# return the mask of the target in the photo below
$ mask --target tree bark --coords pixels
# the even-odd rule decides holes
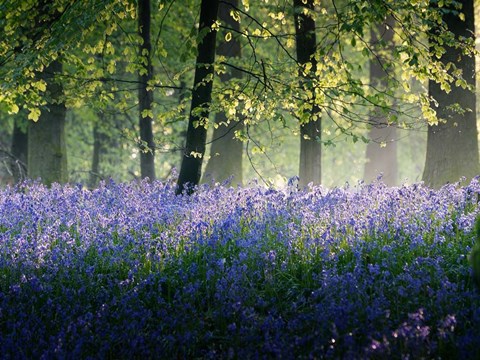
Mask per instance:
[[[372,125],[368,136],[370,141],[367,145],[364,179],[368,183],[376,179],[380,173],[383,174],[382,179],[386,185],[392,186],[396,185],[398,174],[397,149],[396,136],[396,125],[389,126],[385,113],[375,110],[371,112],[370,121]],[[381,39],[387,44],[386,53],[393,51],[393,32],[394,21],[392,17],[388,17],[385,22],[371,29],[371,46],[379,51],[378,57],[370,62],[370,83],[381,91],[386,91],[388,86],[387,78],[388,76],[384,68],[385,64],[385,54],[381,53],[382,49],[378,47],[378,43]],[[385,147],[380,146],[382,142],[386,143]]]
[[[89,187],[92,189],[96,187],[98,183],[102,178],[101,171],[101,164],[102,156],[105,154],[107,137],[106,137],[101,128],[100,123],[96,122],[93,129],[93,136],[94,142],[93,147],[91,168],[89,182]],[[99,112],[98,119],[102,124],[106,122],[105,114]]]
[[[155,180],[154,150],[155,146],[154,141],[152,124],[153,120],[151,114],[153,99],[153,92],[147,89],[148,83],[153,77],[153,68],[151,58],[151,42],[150,37],[151,11],[150,0],[138,0],[138,27],[139,33],[142,39],[142,43],[140,47],[140,58],[145,60],[142,64],[143,68],[139,74],[139,91],[138,89],[139,105],[140,153],[141,173],[141,178],[148,178],[151,180]]]
[[[457,181],[464,175],[468,180],[479,174],[480,167],[479,162],[476,117],[476,101],[475,94],[467,89],[463,89],[452,84],[451,92],[447,94],[436,82],[429,81],[429,95],[438,102],[438,107],[433,106],[437,112],[437,116],[447,122],[432,126],[428,126],[426,160],[423,175],[424,182],[431,187],[437,188],[447,183],[452,183]],[[452,12],[443,14],[443,19],[447,25],[449,30],[454,33],[456,37],[474,37],[474,7],[473,0],[465,0],[461,11],[465,16],[465,22]],[[451,47],[446,47],[446,51],[440,60],[445,64],[451,62],[463,72],[463,77],[470,85],[475,86],[475,57],[462,54],[462,49]],[[457,103],[464,109],[469,109],[463,115],[449,109],[449,106]],[[431,42],[435,42],[435,37],[431,37]]]
[[[26,121],[26,115],[24,119],[19,117],[24,115],[23,110],[18,114],[17,114],[14,120],[14,127],[12,136],[11,151],[13,158],[10,165],[12,174],[14,179],[15,183],[17,183],[27,178],[27,168],[28,146],[27,124],[22,122]]]
[[[68,181],[66,144],[65,141],[65,122],[66,110],[64,102],[62,98],[63,92],[62,86],[54,80],[54,75],[62,72],[62,63],[56,59],[38,76],[47,83],[47,94],[49,97],[47,106],[43,109],[38,122],[34,122],[30,121],[28,127],[28,174],[30,178],[35,179],[40,178],[44,184],[49,185],[55,182],[60,183],[64,183]]]
[[[313,0],[307,0],[305,4],[303,0],[293,0],[294,12],[297,61],[302,66],[308,63],[312,64],[309,73],[305,77],[302,70],[299,71],[300,77],[303,77],[301,84],[306,89],[311,89],[312,98],[307,100],[311,105],[311,109],[308,121],[300,124],[300,151],[299,174],[299,186],[303,188],[310,183],[317,185],[321,183],[321,131],[320,110],[315,101],[315,93],[313,90],[312,79],[315,75],[317,67],[317,62],[314,55],[316,48],[315,20],[302,11],[303,7],[312,10],[314,9]]]
[[[241,118],[236,121],[232,121],[227,125],[225,125],[227,118],[224,112],[218,112],[215,116],[215,121],[218,127],[214,128],[210,150],[210,157],[205,170],[205,174],[217,181],[223,181],[231,177],[232,184],[242,184],[243,180],[242,174],[243,158],[243,143],[234,137],[234,131],[243,129],[244,125]],[[220,4],[218,14],[218,18],[235,32],[240,32],[240,24],[230,16],[231,8],[238,8],[238,0],[228,0]],[[218,44],[216,54],[225,56],[227,58],[241,57],[241,44],[237,37],[233,36],[231,40],[227,42],[223,36]],[[220,75],[220,82],[226,82],[235,78],[241,78],[243,73],[235,69],[231,71]]]
[[[219,0],[202,0],[201,5],[199,25],[199,41],[197,47],[197,53],[196,66],[187,134],[186,139],[186,143],[177,185],[176,193],[180,194],[185,191],[190,194],[193,190],[192,186],[198,185],[201,177],[202,163],[205,152],[207,130],[204,122],[209,116],[209,108],[212,96],[212,86],[214,70],[216,31],[210,29],[217,19],[217,15],[219,4]]]

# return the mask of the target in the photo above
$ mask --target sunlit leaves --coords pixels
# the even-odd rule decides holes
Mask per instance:
[[[435,105],[435,103],[434,99],[429,99],[427,95],[423,94],[420,97],[421,110],[424,117],[426,121],[429,125],[438,125],[439,121],[437,117],[436,111],[432,108],[431,103],[432,100]]]
[[[231,10],[230,11],[230,15],[236,22],[240,22],[241,19],[239,11],[238,11],[234,9],[233,9]]]
[[[215,31],[219,31],[217,30],[219,29],[221,25],[220,20],[219,22],[218,20],[214,22],[211,26],[211,30]]]
[[[142,118],[153,118],[154,114],[153,116],[153,111],[150,109],[144,109],[141,114]]]
[[[312,72],[312,61],[301,68],[296,61],[292,6],[270,1],[251,1],[242,0],[238,9],[230,10],[230,16],[241,24],[240,33],[224,28],[224,24],[216,23],[213,29],[222,31],[222,36],[230,45],[239,40],[243,58],[225,60],[219,57],[215,76],[204,80],[214,82],[214,101],[210,105],[213,110],[225,112],[229,122],[244,119],[251,126],[283,119],[276,125],[294,128],[298,121],[308,121],[306,114],[314,106],[321,108],[322,116],[339,124],[323,130],[331,136],[357,131],[356,140],[361,136],[369,111],[376,108],[391,115],[390,122],[399,122],[407,127],[419,118],[418,109],[423,111],[424,120],[430,123],[436,122],[430,99],[425,99],[419,92],[426,92],[425,83],[431,79],[437,82],[447,91],[453,86],[468,87],[467,81],[454,68],[440,63],[447,45],[463,47],[465,56],[475,53],[472,39],[456,38],[442,26],[434,43],[428,43],[427,35],[433,23],[442,25],[441,13],[431,10],[429,0],[371,1],[363,0],[315,1],[315,11],[299,9],[316,19],[317,33],[316,71]],[[6,35],[0,39],[0,57],[7,62],[0,68],[2,109],[13,114],[23,108],[29,109],[32,120],[39,117],[35,109],[41,109],[42,98],[46,96],[46,86],[34,76],[56,56],[62,56],[66,65],[63,76],[56,78],[64,85],[66,102],[69,107],[90,106],[103,109],[109,107],[111,112],[124,118],[136,107],[137,74],[144,74],[150,56],[158,73],[148,86],[159,106],[144,116],[152,117],[159,124],[158,133],[177,134],[172,128],[182,128],[189,101],[197,42],[202,40],[209,28],[197,38],[198,4],[194,2],[155,2],[153,16],[152,53],[138,53],[140,40],[136,30],[136,2],[127,0],[117,1],[110,0],[75,2],[55,0],[49,12],[41,18],[51,26],[36,26],[35,0],[7,3],[8,10],[0,14],[0,26]],[[382,40],[374,47],[370,46],[369,30],[389,16],[396,18],[393,52]],[[381,58],[384,62],[389,85],[386,91],[377,89],[368,82],[368,64]],[[220,83],[217,78],[233,71],[242,72],[243,79]],[[64,12],[60,21],[53,21],[55,12]],[[308,86],[299,82],[299,75],[306,76]],[[443,1],[438,7],[450,5],[451,1]],[[239,131],[238,137],[246,139],[247,135]],[[21,47],[23,52],[15,52],[16,47]],[[209,125],[207,120],[197,126]]]
[[[282,11],[278,12],[270,12],[268,15],[270,18],[274,20],[277,26],[279,21],[281,25],[285,25],[287,23],[286,14]]]
[[[32,84],[35,88],[42,92],[45,92],[46,90],[46,82],[44,80],[40,80],[33,83]]]
[[[251,152],[251,153],[255,155],[256,154],[261,154],[265,153],[266,149],[265,146],[253,146]]]
[[[195,158],[202,158],[203,156],[203,154],[198,152],[192,151],[191,153],[190,151],[190,156],[191,156]]]
[[[19,112],[19,108],[17,104],[11,104],[10,109],[8,111],[9,114],[17,114]]]
[[[102,27],[102,19],[111,19],[111,14],[116,12],[124,6],[127,14],[135,7],[127,1],[114,2],[110,1],[88,1],[80,3],[58,0],[49,3],[42,8],[38,7],[36,1],[20,1],[21,7],[10,2],[4,3],[5,16],[0,16],[0,22],[5,23],[6,29],[12,32],[12,36],[0,40],[0,50],[6,55],[5,62],[0,69],[0,74],[4,80],[11,79],[2,83],[4,92],[9,94],[10,100],[19,99],[29,107],[35,108],[39,96],[46,91],[46,85],[44,81],[33,80],[36,72],[42,72],[44,67],[60,56],[63,62],[67,59],[66,73],[71,69],[69,65],[77,66],[82,64],[83,69],[76,69],[74,76],[78,78],[87,72],[97,77],[103,76],[104,72],[97,69],[98,61],[95,57],[99,54],[110,56],[114,55],[115,49],[112,43],[102,36],[92,43],[87,38],[95,30]],[[105,28],[105,36],[111,36],[117,29],[117,24],[111,20]],[[110,60],[105,66],[107,72],[111,74],[115,73],[115,62]],[[80,55],[72,56],[78,49],[91,56],[82,60]],[[81,88],[92,92],[97,86],[91,82]],[[67,83],[67,93],[74,82],[65,76],[61,79]],[[37,111],[31,111],[30,119],[35,120],[39,119]],[[83,91],[71,92],[78,97],[82,97]]]
[[[36,108],[32,108],[34,109],[30,109],[30,111],[28,115],[28,119],[34,121],[34,122],[38,121],[39,118],[41,113],[40,109]]]

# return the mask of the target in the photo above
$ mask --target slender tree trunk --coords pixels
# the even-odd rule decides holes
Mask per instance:
[[[28,131],[28,176],[33,179],[41,178],[42,182],[50,186],[53,182],[64,183],[68,181],[66,144],[65,141],[65,124],[66,110],[64,102],[62,98],[63,92],[62,86],[54,80],[54,75],[62,72],[62,65],[60,61],[55,60],[38,76],[47,83],[47,92],[50,97],[47,107],[43,109],[38,122],[29,122]]]
[[[215,117],[215,121],[218,126],[214,129],[212,139],[212,144],[210,148],[210,157],[205,170],[205,175],[210,176],[217,181],[223,181],[230,177],[233,184],[241,184],[243,181],[242,173],[243,153],[243,143],[234,138],[234,130],[241,130],[244,126],[242,120],[232,121],[227,125],[225,125],[227,118],[224,112],[218,112]],[[228,0],[220,4],[218,14],[219,20],[235,32],[240,32],[240,24],[230,16],[230,11],[234,8],[238,8],[238,0]],[[230,41],[226,41],[224,36],[221,36],[217,49],[217,54],[225,56],[226,58],[241,57],[241,46],[237,37],[233,36]],[[220,82],[227,82],[232,79],[242,77],[242,72],[234,69],[231,71],[220,75]]]
[[[101,163],[102,157],[105,153],[106,146],[105,143],[107,139],[105,135],[102,131],[100,124],[98,122],[94,124],[93,133],[94,145],[93,143],[92,161],[90,174],[89,185],[90,188],[95,188],[100,180],[102,179],[101,173],[101,169],[100,165]],[[100,112],[99,119],[100,123],[105,123],[106,119],[104,114]]]
[[[187,90],[187,84],[183,76],[180,81],[180,87],[179,91],[178,104],[182,106],[180,115],[182,119],[187,119],[188,116],[186,102],[188,101],[185,101],[186,97]],[[183,129],[179,130],[176,135],[179,139],[186,139],[187,129]],[[179,163],[181,164],[183,157],[183,152],[179,152]]]
[[[389,126],[386,116],[383,112],[374,110],[371,114],[370,120],[372,127],[369,132],[369,137],[370,141],[367,146],[366,153],[367,161],[365,165],[365,171],[364,178],[366,182],[370,182],[376,179],[379,174],[383,174],[382,180],[387,185],[392,186],[396,184],[398,171],[397,153],[396,132],[396,125]],[[381,24],[376,28],[371,28],[371,45],[375,50],[379,41],[383,40],[387,45],[387,54],[379,54],[377,58],[370,61],[370,83],[378,89],[382,91],[386,91],[388,86],[387,75],[384,68],[385,64],[384,57],[390,53],[389,50],[393,51],[393,30],[394,22],[393,18],[389,17]],[[381,143],[386,143],[385,147],[381,147]],[[380,46],[379,51],[382,51]]]
[[[207,31],[204,37],[198,40],[196,66],[188,128],[185,148],[178,180],[177,194],[182,194],[186,189],[188,194],[194,190],[190,187],[198,184],[201,177],[201,171],[202,163],[205,152],[207,130],[203,122],[209,117],[209,108],[212,96],[212,87],[214,71],[216,32],[210,29],[217,19],[217,13],[219,4],[219,0],[202,0],[201,5],[199,25],[199,34],[202,35]]]
[[[299,186],[303,188],[310,183],[316,185],[321,183],[321,131],[320,110],[315,101],[315,92],[311,90],[312,98],[308,100],[311,105],[311,109],[308,121],[300,124],[300,143]],[[302,84],[306,90],[313,88],[312,79],[315,75],[317,67],[317,62],[314,55],[316,48],[315,20],[302,11],[302,7],[312,10],[314,9],[313,0],[308,0],[305,2],[301,0],[294,0],[294,14],[296,37],[296,46],[297,60],[300,65],[312,64],[309,73],[305,77],[302,69],[299,74],[304,77]]]
[[[18,116],[24,116],[23,111],[15,117],[14,122],[14,127],[12,137],[11,149],[11,153],[13,157],[11,164],[11,170],[15,183],[19,182],[23,180],[27,177],[27,168],[28,146],[27,123],[23,124],[26,120],[26,115],[24,119]]]
[[[426,160],[423,175],[423,179],[428,186],[439,187],[449,182],[456,182],[464,175],[468,180],[479,174],[480,170],[479,162],[476,117],[476,100],[474,92],[453,85],[450,93],[444,92],[437,83],[430,81],[429,86],[429,95],[438,102],[438,107],[434,107],[439,118],[447,121],[437,125],[428,127]],[[465,0],[461,11],[465,16],[465,22],[453,13],[447,13],[442,16],[450,31],[454,33],[456,37],[474,37],[474,7],[473,0]],[[462,54],[461,48],[447,47],[445,53],[440,60],[444,63],[453,62],[457,68],[462,70],[464,79],[471,85],[475,87],[475,57]],[[463,115],[448,109],[452,104],[458,104],[464,109],[468,109]],[[434,37],[430,41],[435,42]]]
[[[140,149],[141,177],[155,180],[154,150],[155,146],[153,136],[152,124],[153,120],[151,115],[153,100],[153,92],[147,89],[148,83],[153,77],[153,68],[151,58],[151,45],[150,34],[151,12],[150,0],[138,0],[138,24],[139,32],[143,42],[140,47],[140,56],[143,60],[143,67],[139,74],[139,89],[138,93],[139,101],[139,117],[140,139]]]
[[[93,147],[92,162],[89,182],[89,186],[92,190],[96,186],[98,182],[99,176],[98,177],[99,172],[101,145],[101,141],[99,137],[99,132],[98,125],[94,124],[93,135],[94,142]]]

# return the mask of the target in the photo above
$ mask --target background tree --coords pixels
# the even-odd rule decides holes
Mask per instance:
[[[314,11],[314,0],[309,0],[305,1],[299,0],[293,0],[294,12],[296,40],[296,49],[297,59],[300,66],[300,76],[303,88],[307,95],[305,105],[301,105],[300,130],[300,140],[299,185],[303,187],[310,183],[317,185],[321,183],[321,133],[320,110],[319,106],[316,101],[315,89],[312,85],[313,78],[316,76],[317,68],[317,61],[315,57],[316,45],[317,47],[315,22],[310,12]]]
[[[45,184],[49,185],[55,182],[60,183],[64,183],[68,181],[67,158],[65,136],[65,125],[66,109],[63,97],[63,90],[61,85],[55,79],[56,76],[62,73],[62,63],[58,60],[54,60],[38,77],[39,81],[44,82],[46,87],[46,104],[37,122],[29,121],[28,132],[28,176],[33,179],[40,178]]]
[[[217,16],[219,1],[212,1],[202,0],[200,10],[197,56],[191,104],[186,140],[185,148],[178,180],[177,194],[181,194],[184,190],[191,191],[187,186],[194,186],[198,184],[201,177],[202,163],[205,152],[208,121],[210,111],[209,109],[212,98],[212,89],[215,57]]]
[[[229,120],[225,112],[220,110],[215,113],[215,122],[210,150],[210,158],[205,169],[205,175],[209,176],[217,181],[223,181],[231,177],[232,184],[242,184],[243,180],[242,171],[243,161],[243,143],[235,137],[235,131],[243,131],[244,126],[241,117],[234,120]],[[240,23],[231,14],[239,5],[237,0],[226,0],[219,3],[218,19],[223,23],[222,29],[216,51],[217,56],[224,56],[226,63],[232,58],[241,58],[241,44],[238,34],[240,31]],[[244,73],[235,68],[227,68],[227,71],[220,73],[219,78],[221,82],[225,84],[234,79],[241,79]],[[228,95],[225,101],[232,101]]]
[[[152,48],[150,38],[151,10],[150,0],[138,0],[138,27],[142,41],[140,47],[140,58],[143,64],[139,72],[139,90],[138,92],[139,104],[140,149],[141,178],[148,178],[155,181],[155,173],[154,152],[155,148],[152,125],[153,117],[152,107],[153,101],[153,89],[151,82],[153,78],[152,53]]]
[[[422,179],[430,186],[439,187],[449,182],[457,182],[462,175],[469,179],[480,173],[478,149],[478,135],[476,121],[475,72],[475,58],[473,53],[467,50],[459,43],[457,39],[466,39],[473,45],[475,40],[474,17],[474,0],[466,0],[462,2],[446,2],[443,7],[435,3],[431,6],[439,13],[438,24],[434,24],[433,28],[430,33],[430,48],[433,56],[437,56],[449,71],[445,76],[449,76],[455,83],[451,85],[432,80],[429,81],[429,91],[432,107],[437,113],[439,120],[437,124],[433,124],[428,127],[426,161]],[[437,35],[442,32],[450,33],[450,38],[446,45],[439,43]]]
[[[26,112],[30,121],[28,125],[28,175],[33,178],[40,178],[47,184],[54,182],[64,182],[68,179],[65,137],[66,97],[64,80],[65,72],[64,62],[68,63],[74,59],[68,50],[77,47],[81,39],[90,31],[98,16],[103,15],[111,10],[113,5],[107,1],[98,2],[88,1],[81,4],[63,1],[55,2],[33,1],[20,3],[8,2],[2,3],[0,22],[5,35],[0,42],[2,90],[1,101],[6,105],[8,113]]]
[[[28,125],[25,111],[20,111],[14,118],[14,123],[11,144],[11,154],[12,156],[10,168],[11,173],[15,182],[18,182],[27,178],[27,170],[28,148],[28,142],[27,127]]]
[[[92,162],[89,183],[89,188],[94,188],[102,177],[100,167],[101,169],[101,162],[102,158],[105,154],[106,150],[107,140],[102,128],[101,123],[105,123],[106,117],[104,113],[100,113],[98,117],[100,119],[93,126],[93,139]]]
[[[375,180],[380,173],[383,174],[382,181],[386,184],[392,186],[397,183],[397,136],[396,125],[390,125],[388,119],[388,114],[378,109],[371,110],[371,128],[368,135],[369,141],[366,150],[366,155],[367,161],[365,165],[365,170],[364,181],[369,182]],[[390,16],[383,22],[376,26],[372,26],[371,33],[371,44],[372,48],[376,47],[380,50],[377,57],[370,60],[370,84],[380,91],[385,92],[389,85],[389,78],[395,70],[386,68],[388,61],[385,61],[385,57],[392,56],[394,49],[393,43],[394,29],[394,19]]]

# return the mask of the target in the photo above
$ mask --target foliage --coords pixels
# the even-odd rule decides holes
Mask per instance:
[[[0,198],[0,350],[5,357],[17,357],[200,358],[252,358],[257,357],[316,358],[475,358],[479,357],[480,298],[473,285],[467,256],[477,236],[472,231],[479,212],[477,201],[480,185],[476,178],[468,186],[448,185],[437,191],[418,185],[387,188],[381,183],[353,188],[312,188],[310,192],[300,192],[288,187],[281,191],[259,187],[241,188],[201,186],[193,196],[175,196],[175,182],[103,183],[93,191],[76,186],[53,186],[49,189],[39,184],[26,184],[2,190]]]
[[[0,22],[5,33],[0,44],[1,67],[0,73],[3,80],[1,85],[2,93],[1,101],[7,103],[7,108],[10,113],[17,113],[20,107],[24,107],[30,110],[29,119],[36,121],[40,114],[40,107],[45,104],[43,97],[47,96],[46,91],[46,85],[43,81],[36,79],[35,74],[40,72],[56,59],[60,57],[67,63],[76,60],[71,55],[71,51],[78,48],[88,36],[103,19],[108,19],[113,15],[112,21],[121,16],[120,7],[131,8],[127,0],[125,2],[101,1],[73,2],[64,0],[51,1],[53,2],[35,1],[24,1],[19,5],[15,2],[8,1],[2,3]]]
[[[434,1],[438,7],[432,7],[429,1],[381,1],[333,0],[315,2],[315,11],[308,13],[316,20],[318,44],[315,57],[319,66],[311,79],[315,94],[301,86],[297,76],[308,72],[309,63],[301,69],[295,58],[292,2],[245,1],[230,15],[242,21],[240,33],[227,28],[226,38],[238,37],[242,44],[243,59],[217,58],[216,72],[243,71],[244,78],[215,85],[212,110],[225,111],[229,116],[228,121],[236,121],[241,113],[246,119],[246,130],[235,135],[261,154],[265,153],[249,135],[259,123],[275,121],[288,127],[297,136],[299,122],[307,121],[313,100],[322,110],[322,120],[328,119],[331,125],[323,127],[322,141],[326,146],[347,135],[354,141],[364,140],[370,107],[379,108],[388,115],[391,123],[408,129],[419,121],[418,108],[422,109],[424,117],[430,124],[437,121],[425,91],[412,87],[411,78],[423,84],[429,79],[437,80],[447,92],[451,83],[463,84],[462,74],[457,71],[445,72],[445,68],[454,69],[451,64],[442,64],[438,59],[447,46],[463,47],[466,53],[473,53],[473,43],[468,39],[456,39],[441,21],[441,12],[452,11],[461,17],[461,3],[456,1]],[[119,115],[121,132],[130,148],[135,150],[138,140],[135,130],[129,128],[128,117],[135,117],[137,79],[134,75],[143,68],[145,54],[139,54],[137,50],[140,39],[136,31],[136,4],[130,0],[73,2],[66,0],[47,1],[22,1],[21,7],[12,1],[1,2],[0,23],[5,33],[0,42],[0,76],[3,80],[1,84],[0,107],[5,113],[17,113],[21,107],[28,109],[30,120],[37,120],[47,95],[44,82],[35,79],[35,75],[57,57],[61,57],[66,71],[58,80],[63,83],[67,104],[72,111],[83,112],[86,107],[93,108],[95,113],[106,109]],[[162,1],[153,1],[152,24],[154,45],[152,51],[156,76],[149,85],[155,99],[153,111],[157,150],[169,165],[164,176],[176,162],[183,143],[177,137],[186,124],[185,111],[189,102],[197,39],[198,1]],[[380,91],[369,84],[366,70],[369,61],[376,61],[391,45],[381,43],[373,49],[369,44],[369,29],[391,15],[397,25],[393,57],[383,65],[390,74],[388,91]],[[429,49],[426,33],[433,27],[439,27],[433,53]],[[109,124],[113,137],[117,136],[116,124]],[[205,119],[205,126],[211,126],[209,119]]]
[[[452,64],[443,64],[437,59],[446,46],[463,46],[467,53],[473,51],[473,45],[469,39],[456,39],[441,22],[441,14],[447,4],[443,1],[438,8],[431,7],[428,1],[329,1],[316,3],[315,12],[304,10],[316,20],[318,41],[315,59],[319,66],[314,76],[310,76],[308,63],[301,69],[294,55],[294,38],[292,8],[261,2],[239,10],[232,15],[240,17],[242,22],[241,36],[245,44],[243,63],[235,64],[243,69],[249,80],[230,89],[233,93],[242,91],[233,97],[245,102],[241,112],[247,119],[247,125],[253,125],[271,118],[282,119],[287,114],[301,122],[307,121],[309,109],[315,104],[323,110],[322,116],[333,120],[335,126],[334,131],[352,136],[354,141],[361,138],[356,132],[356,128],[368,124],[368,109],[374,107],[386,112],[392,125],[397,123],[400,115],[405,115],[411,119],[400,123],[400,127],[408,127],[418,119],[417,114],[411,112],[412,104],[417,104],[428,122],[434,124],[437,120],[426,93],[412,90],[410,80],[415,79],[424,83],[429,79],[439,82],[448,91],[450,83],[457,80],[461,83],[461,74],[457,71],[447,75],[444,68],[451,68]],[[388,75],[388,86],[386,91],[381,91],[370,84],[364,70],[369,61],[377,61],[385,51],[390,51],[391,44],[380,42],[375,48],[369,45],[369,29],[391,16],[396,20],[394,53],[383,65]],[[431,28],[438,26],[443,30],[435,35],[436,40],[435,53],[430,51],[426,34]],[[291,78],[298,76],[299,72],[309,78],[314,87],[315,94]],[[461,16],[461,3],[449,1],[448,5],[454,4],[456,13]],[[331,138],[328,133],[324,141],[327,145]],[[219,65],[226,64],[220,58]]]

